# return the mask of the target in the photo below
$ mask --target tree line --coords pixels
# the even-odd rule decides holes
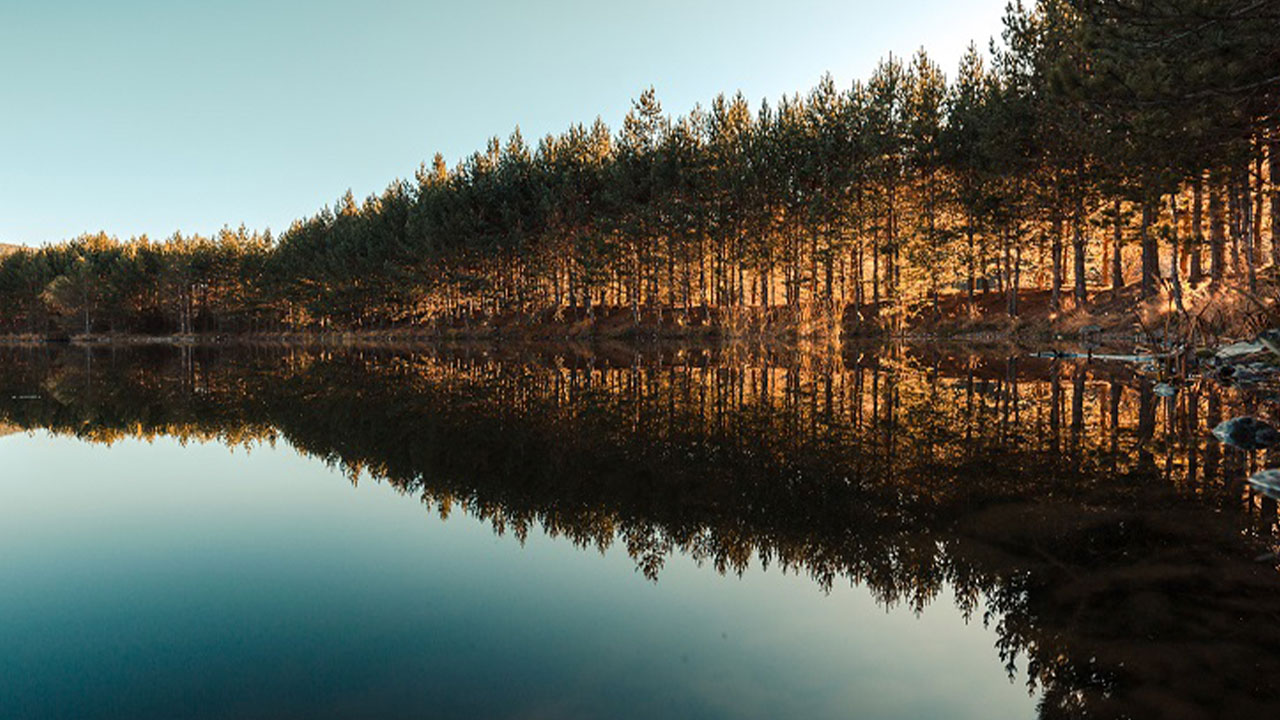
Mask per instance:
[[[865,79],[840,89],[828,75],[809,92],[754,106],[741,95],[721,96],[676,118],[666,113],[653,89],[642,92],[616,132],[599,120],[529,144],[517,130],[450,167],[441,156],[361,203],[350,193],[278,236],[228,228],[214,236],[119,240],[100,233],[0,259],[0,329],[10,332],[238,332],[289,329],[360,329],[478,323],[503,316],[556,322],[608,313],[680,323],[750,317],[839,323],[851,317],[890,324],[910,313],[936,312],[943,297],[1003,293],[1009,315],[1018,315],[1019,290],[1047,289],[1051,311],[1086,306],[1092,293],[1135,285],[1144,299],[1163,293],[1180,305],[1185,284],[1232,283],[1255,290],[1263,267],[1280,264],[1280,180],[1274,160],[1280,150],[1280,8],[1260,0],[1044,0],[1009,7],[1001,40],[984,52],[972,44],[950,79],[923,48],[910,58],[888,57]]]

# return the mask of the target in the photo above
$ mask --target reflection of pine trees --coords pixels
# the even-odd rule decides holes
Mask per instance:
[[[285,441],[351,475],[382,479],[445,516],[460,509],[522,540],[536,528],[585,548],[621,544],[647,576],[657,578],[672,553],[684,553],[724,573],[741,573],[755,561],[808,575],[823,589],[842,581],[864,584],[883,602],[923,610],[949,587],[960,607],[997,627],[1000,657],[1012,668],[1020,661],[1045,694],[1043,716],[1142,714],[1154,686],[1195,707],[1229,691],[1244,708],[1268,702],[1277,675],[1258,672],[1280,655],[1275,572],[1250,562],[1260,547],[1277,543],[1276,505],[1247,491],[1242,481],[1254,461],[1207,440],[1204,426],[1250,408],[1234,394],[1211,386],[1188,389],[1170,401],[1154,397],[1147,382],[1119,370],[1025,358],[981,358],[905,350],[838,356],[715,349],[642,354],[605,348],[601,354],[549,351],[520,357],[471,349],[412,354],[255,349],[5,350],[0,378],[0,424],[53,430],[100,442],[165,435],[235,444]],[[1206,674],[1183,688],[1167,679]]]

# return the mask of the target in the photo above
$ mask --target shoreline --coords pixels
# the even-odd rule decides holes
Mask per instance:
[[[0,334],[0,346],[162,346],[279,345],[371,346],[464,344],[567,345],[658,345],[673,344],[712,347],[752,345],[798,348],[895,344],[962,344],[974,346],[1007,345],[1044,348],[1062,344],[1110,347],[1140,344],[1143,339],[1132,331],[1114,330],[1084,333],[1048,328],[1023,328],[1015,330],[972,329],[944,332],[913,330],[872,334],[843,332],[835,335],[801,336],[784,333],[731,334],[699,328],[698,332],[647,332],[643,329],[625,333],[556,333],[541,329],[530,332],[509,332],[490,330],[451,332],[410,332],[394,330],[334,331],[297,331],[266,333],[208,333],[176,334],[102,333],[68,335]]]

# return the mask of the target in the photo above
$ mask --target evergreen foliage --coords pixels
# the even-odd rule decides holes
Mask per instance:
[[[294,224],[278,238],[230,227],[214,236],[120,241],[100,233],[32,251],[0,253],[0,332],[238,332],[286,329],[352,329],[478,323],[501,314],[529,318],[592,317],[600,308],[627,309],[634,318],[776,317],[897,322],[907,313],[936,311],[943,293],[1007,292],[1009,314],[1017,315],[1019,288],[1047,287],[1054,310],[1086,306],[1092,291],[1131,282],[1124,246],[1132,238],[1141,256],[1136,279],[1147,297],[1164,291],[1181,298],[1181,256],[1190,255],[1191,280],[1255,282],[1265,239],[1280,262],[1274,227],[1280,206],[1274,158],[1280,143],[1280,8],[1258,0],[1041,0],[1032,7],[1010,5],[1002,39],[985,54],[972,45],[950,82],[923,49],[910,59],[888,57],[866,79],[842,90],[827,76],[810,92],[752,108],[744,97],[723,95],[681,117],[668,116],[652,88],[640,93],[616,134],[598,120],[528,144],[518,130],[449,168],[442,157],[361,202],[348,192],[332,206]],[[1202,240],[1208,239],[1208,274],[1201,271]]]

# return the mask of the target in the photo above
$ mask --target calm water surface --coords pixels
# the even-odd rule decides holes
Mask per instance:
[[[1274,561],[1256,559],[1276,548],[1276,503],[1252,494],[1242,480],[1268,458],[1223,450],[1205,437],[1204,427],[1237,412],[1269,413],[1269,405],[1230,389],[1197,386],[1166,402],[1125,368],[903,349],[835,355],[560,348],[501,353],[473,348],[408,352],[191,348],[132,350],[6,350],[0,354],[0,563],[0,718],[789,717],[793,718],[1272,717],[1280,681],[1280,585]]]

